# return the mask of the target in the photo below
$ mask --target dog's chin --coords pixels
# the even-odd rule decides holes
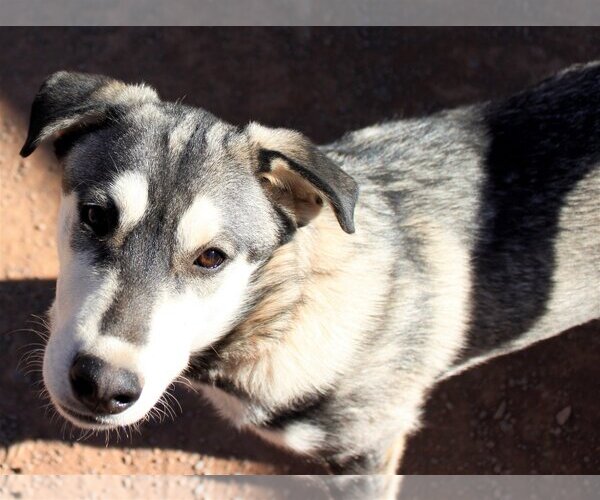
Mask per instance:
[[[58,403],[54,402],[54,405],[58,412],[62,416],[71,423],[76,426],[83,429],[98,430],[110,430],[129,425],[129,423],[125,422],[117,415],[96,415],[89,413],[81,413],[66,407]]]
[[[120,424],[116,422],[114,418],[106,415],[100,415],[86,414],[75,411],[59,404],[55,403],[55,407],[59,413],[61,415],[72,424],[83,429],[104,430],[113,429],[120,426]]]

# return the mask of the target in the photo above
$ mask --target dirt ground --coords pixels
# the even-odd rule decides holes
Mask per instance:
[[[18,368],[19,359],[39,342],[29,329],[40,329],[35,315],[43,315],[52,298],[57,267],[54,239],[60,175],[49,152],[43,151],[23,160],[17,154],[24,139],[30,102],[43,78],[54,70],[69,69],[105,73],[131,81],[143,80],[155,86],[163,97],[205,107],[226,120],[240,124],[253,120],[300,129],[319,142],[329,141],[349,130],[393,117],[419,116],[446,107],[504,95],[574,62],[583,62],[600,57],[600,31],[596,29],[361,29],[330,30],[304,29],[0,29],[0,436],[0,474],[145,473],[212,474],[249,473],[306,474],[324,472],[318,465],[275,449],[250,434],[237,432],[220,419],[208,405],[184,387],[176,391],[182,407],[175,419],[143,425],[140,435],[112,437],[107,445],[103,435],[79,443],[79,433],[51,418],[36,390],[40,375]],[[411,439],[401,472],[409,474],[600,474],[600,322],[593,322],[513,355],[500,358],[439,385],[426,407],[424,428]]]

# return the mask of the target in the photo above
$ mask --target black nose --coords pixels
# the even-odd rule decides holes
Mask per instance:
[[[138,377],[133,373],[122,368],[111,367],[109,364],[98,358],[90,355],[80,354],[75,359],[70,370],[70,380],[73,391],[78,400],[96,414],[116,414],[122,412],[134,404],[139,398],[142,389]]]

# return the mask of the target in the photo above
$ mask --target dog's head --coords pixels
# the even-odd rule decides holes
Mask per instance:
[[[154,90],[144,85],[134,86],[100,76],[63,72],[48,77],[33,102],[28,138],[20,154],[29,156],[42,141],[52,138],[63,172],[63,191],[58,230],[60,269],[55,300],[50,312],[51,334],[44,356],[43,375],[48,392],[60,413],[79,426],[101,429],[130,424],[144,417],[186,367],[191,355],[207,349],[235,326],[248,311],[250,285],[253,275],[278,247],[287,243],[298,228],[310,223],[325,207],[332,210],[344,231],[353,232],[353,211],[357,195],[356,183],[300,133],[282,129],[271,129],[255,124],[239,129],[216,118],[204,110],[161,101]]]

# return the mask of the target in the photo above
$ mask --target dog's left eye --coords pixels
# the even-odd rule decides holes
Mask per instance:
[[[209,248],[201,253],[194,262],[196,266],[207,269],[216,269],[222,265],[226,258],[225,254],[221,250],[214,248]]]
[[[105,236],[110,231],[111,227],[109,210],[99,205],[87,204],[81,207],[80,216],[81,222],[88,226],[99,237]]]

